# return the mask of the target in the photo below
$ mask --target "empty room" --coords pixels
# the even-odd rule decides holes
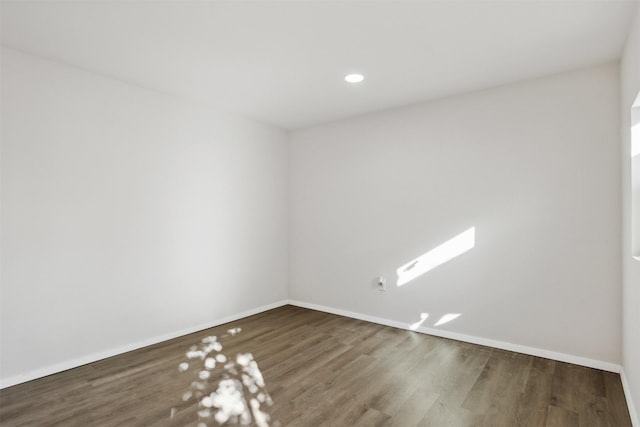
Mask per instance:
[[[312,1],[0,0],[0,426],[28,426],[489,427],[640,427],[640,2],[609,0]]]

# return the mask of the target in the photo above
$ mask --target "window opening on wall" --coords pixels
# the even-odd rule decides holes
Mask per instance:
[[[631,201],[631,220],[632,254],[636,259],[640,260],[640,93],[639,93],[631,109]]]

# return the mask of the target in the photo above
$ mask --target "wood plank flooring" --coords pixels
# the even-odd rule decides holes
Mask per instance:
[[[203,409],[194,398],[183,402],[184,392],[197,390],[196,372],[179,372],[178,364],[189,360],[184,354],[204,338],[216,335],[226,355],[251,353],[258,364],[274,404],[260,407],[271,415],[270,426],[315,427],[319,426],[452,427],[462,426],[619,427],[631,426],[619,376],[612,373],[491,348],[421,334],[291,306],[286,306],[234,322],[107,359],[0,391],[0,426],[195,426],[202,422],[209,426],[220,425],[211,417],[198,417],[198,411]],[[219,373],[206,380],[216,385],[224,374]],[[242,332],[235,335],[225,332],[231,328],[241,328]]]

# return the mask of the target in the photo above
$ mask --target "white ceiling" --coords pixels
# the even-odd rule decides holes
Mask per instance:
[[[333,120],[602,63],[619,59],[636,1],[515,1],[242,1],[1,1],[2,45],[206,104],[290,129],[303,127]],[[367,79],[357,87],[342,81],[345,73],[361,71]]]

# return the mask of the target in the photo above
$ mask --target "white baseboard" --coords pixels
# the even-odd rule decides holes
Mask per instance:
[[[111,357],[185,335],[234,321],[288,304],[301,307],[343,316],[407,330],[410,330],[409,324],[405,323],[349,311],[293,300],[284,300],[266,305],[212,321],[207,323],[184,329],[138,342],[92,354],[60,363],[48,366],[0,380],[0,389],[8,387]],[[416,332],[521,353],[599,369],[616,373],[620,373],[631,416],[635,426],[640,427],[637,420],[637,413],[630,398],[629,388],[620,365],[547,350],[441,330],[419,327]]]
[[[147,339],[142,341],[95,353],[41,368],[21,374],[6,378],[0,379],[0,389],[5,388],[60,372],[104,359],[172,339],[234,321],[266,311],[288,304],[288,301],[283,300],[278,302],[266,305],[211,321],[203,324]]]
[[[617,364],[613,363],[590,359],[578,356],[505,342],[452,332],[424,327],[420,327],[414,331],[416,332],[491,347],[545,358],[602,370],[617,373],[621,372],[621,366]],[[411,330],[409,324],[354,312],[293,300],[288,300],[289,304],[301,307],[343,316],[407,330]]]
[[[631,420],[634,427],[640,427],[640,420],[638,416],[638,413],[635,407],[632,399],[631,392],[623,366],[620,371],[621,380]]]

